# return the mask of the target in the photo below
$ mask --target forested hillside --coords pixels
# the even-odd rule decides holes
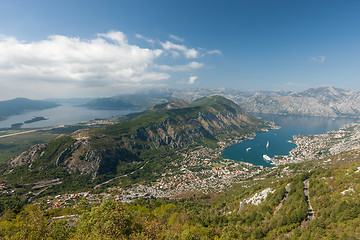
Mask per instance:
[[[116,200],[116,189],[108,193],[108,198],[99,205],[80,199],[71,207],[60,208],[52,210],[46,210],[43,203],[28,205],[22,208],[14,208],[8,211],[1,217],[0,226],[0,236],[4,239],[327,239],[356,239],[360,237],[358,229],[360,222],[360,198],[358,193],[360,189],[360,160],[358,151],[351,151],[327,159],[328,166],[324,165],[324,160],[280,167],[262,180],[253,179],[235,185],[231,190],[218,195],[214,194],[194,195],[186,199],[142,199],[129,203],[122,203]]]

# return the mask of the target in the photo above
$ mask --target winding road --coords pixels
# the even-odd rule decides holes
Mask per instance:
[[[308,205],[308,210],[307,221],[310,221],[314,219],[314,212],[312,207],[311,207],[309,195],[309,181],[307,178],[304,182],[304,189],[305,199]]]

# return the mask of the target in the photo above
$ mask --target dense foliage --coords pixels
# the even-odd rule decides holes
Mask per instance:
[[[357,161],[348,164],[332,167],[328,169],[318,168],[310,173],[304,173],[291,178],[275,179],[256,182],[250,182],[252,187],[241,185],[219,195],[200,195],[185,200],[149,199],[143,199],[137,200],[132,203],[121,203],[111,199],[103,200],[101,204],[90,204],[84,199],[79,201],[72,207],[49,210],[45,210],[42,204],[33,204],[20,207],[15,200],[0,219],[0,235],[2,239],[277,239],[358,239],[360,222],[360,198],[358,194],[360,185],[358,165]],[[309,206],[305,199],[304,188],[304,183],[306,179],[310,180],[310,201],[315,213],[315,217],[312,221],[308,221],[307,216]],[[249,200],[266,189],[271,189],[266,198],[256,205]],[[290,183],[290,190],[286,198],[286,188]]]
[[[269,194],[266,200],[259,205],[245,204],[244,208],[239,211],[239,201],[249,197],[263,189],[267,184],[257,185],[249,189],[241,188],[232,193],[216,197],[207,195],[195,199],[179,200],[156,199],[152,200],[138,200],[132,203],[124,204],[110,199],[103,201],[101,205],[89,205],[85,199],[78,202],[76,207],[52,210],[43,210],[40,205],[27,205],[20,211],[8,210],[3,216],[0,223],[0,234],[3,239],[124,239],[247,239],[259,239],[288,232],[301,224],[305,218],[303,210],[303,180],[299,177],[292,180],[293,190],[289,193],[289,197],[282,208],[274,216],[274,210],[280,203],[284,196],[284,182],[272,184],[276,189],[273,193]],[[53,218],[62,215],[71,216],[62,218]]]

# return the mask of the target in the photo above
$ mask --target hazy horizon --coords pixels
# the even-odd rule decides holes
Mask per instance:
[[[20,98],[25,98],[33,100],[40,100],[51,101],[58,102],[65,101],[65,105],[70,104],[69,100],[74,99],[72,100],[81,102],[78,104],[83,104],[93,99],[105,98],[109,98],[119,96],[133,95],[140,94],[145,94],[149,91],[162,91],[166,90],[183,91],[207,90],[211,91],[212,90],[222,90],[220,89],[227,90],[241,91],[256,92],[302,92],[310,89],[327,88],[331,88],[331,87],[344,90],[358,92],[351,89],[334,87],[335,86],[321,86],[317,87],[311,87],[303,89],[300,89],[296,91],[288,90],[280,90],[282,89],[275,90],[253,89],[226,88],[177,88],[177,89],[169,87],[170,88],[152,88],[144,89],[140,91],[135,91],[131,92],[123,93],[107,96],[82,97],[62,97],[56,98],[58,97],[40,98],[29,98],[22,96],[20,96],[8,99],[2,99],[0,96],[0,101],[6,101],[15,99]]]

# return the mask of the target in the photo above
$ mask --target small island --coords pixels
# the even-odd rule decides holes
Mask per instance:
[[[14,123],[16,124],[11,124],[11,129],[18,129],[22,127],[23,123]]]
[[[40,121],[47,120],[49,120],[47,118],[43,117],[35,117],[29,120],[27,120],[23,123],[27,124]]]

